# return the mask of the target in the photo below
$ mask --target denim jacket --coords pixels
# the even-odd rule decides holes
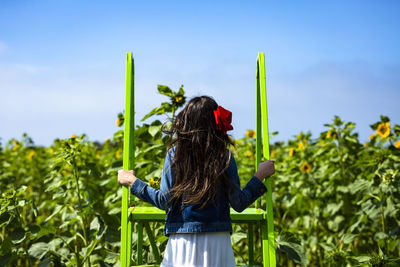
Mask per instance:
[[[215,204],[211,203],[201,210],[199,204],[193,204],[186,206],[182,211],[180,207],[175,207],[169,205],[170,195],[169,190],[174,185],[175,179],[175,171],[171,164],[173,162],[174,150],[170,149],[167,154],[164,163],[161,180],[160,190],[156,190],[140,179],[136,179],[131,188],[131,193],[135,195],[142,200],[150,203],[160,209],[166,211],[166,222],[164,230],[164,234],[167,236],[174,233],[222,232],[232,232],[232,226],[230,216],[230,206],[236,211],[241,212],[255,201],[259,197],[266,192],[267,188],[259,179],[254,176],[247,183],[243,190],[241,190],[237,167],[233,154],[228,167],[226,171],[233,184],[233,188],[228,191],[223,188],[217,191]]]

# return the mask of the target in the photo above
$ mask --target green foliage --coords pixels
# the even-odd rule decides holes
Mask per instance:
[[[171,99],[170,100],[169,102],[163,102],[160,106],[155,108],[149,113],[143,117],[142,121],[143,121],[154,115],[159,115],[168,113],[172,113],[172,119],[173,119],[176,111],[179,107],[183,106],[186,100],[185,93],[183,85],[181,85],[180,89],[176,92],[174,92],[168,87],[164,85],[158,85],[158,92],[163,95],[167,96]]]
[[[271,158],[275,159],[276,173],[272,178],[277,255],[279,266],[398,266],[400,254],[400,198],[399,194],[400,144],[400,126],[396,124],[389,129],[390,119],[384,116],[370,126],[375,132],[367,143],[361,145],[353,122],[346,122],[336,115],[331,123],[325,124],[326,130],[313,139],[310,133],[300,133],[297,137],[284,142],[271,142]],[[0,146],[0,185],[2,189],[0,201],[0,266],[119,266],[121,199],[122,191],[117,183],[117,170],[122,169],[122,154],[123,130],[118,130],[112,137],[101,143],[89,141],[84,134],[63,140],[56,139],[50,147],[37,147],[25,133],[20,140],[13,139]],[[135,174],[155,187],[159,186],[168,137],[161,132],[165,124],[153,117],[153,121],[135,126]],[[239,169],[242,186],[251,178],[255,171],[255,145],[254,132],[248,131],[244,137],[235,141],[234,153]],[[164,115],[173,119],[177,110],[184,105],[186,100],[183,85],[176,93],[166,86],[158,85],[158,91],[170,99],[144,116],[143,121],[155,115]],[[235,224],[232,242],[237,264],[248,263],[247,224]],[[163,251],[167,243],[162,223],[150,223],[158,247]],[[255,226],[254,239],[256,264],[262,262],[260,230]],[[155,262],[148,237],[144,235],[144,261],[150,263]],[[117,126],[123,126],[125,116],[121,112],[117,118]],[[150,205],[132,197],[130,205]],[[136,243],[135,228],[131,242]],[[136,255],[136,249],[134,245],[132,255]],[[263,198],[261,205],[266,205]]]

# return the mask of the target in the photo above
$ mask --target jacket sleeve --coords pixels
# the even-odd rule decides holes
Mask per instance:
[[[235,160],[231,153],[231,158],[229,166],[227,170],[228,177],[230,178],[233,184],[233,188],[230,189],[229,194],[229,201],[232,208],[237,212],[241,212],[257,200],[257,198],[264,194],[267,190],[266,186],[257,177],[253,176],[248,182],[245,187],[241,190],[237,167]]]
[[[163,168],[162,172],[160,190],[157,190],[151,187],[146,183],[139,179],[136,180],[131,187],[131,193],[135,195],[140,199],[153,205],[162,210],[167,210],[169,202],[170,196],[169,190],[172,186],[174,177],[175,177],[173,171],[174,171],[171,167],[171,162],[172,158],[171,153],[171,149],[167,154],[165,159]]]

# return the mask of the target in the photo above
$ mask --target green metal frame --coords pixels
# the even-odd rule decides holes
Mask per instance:
[[[256,169],[261,161],[262,155],[267,161],[270,158],[269,145],[268,118],[267,107],[266,82],[265,69],[264,53],[258,53],[257,68],[257,76],[256,74],[257,85],[256,102],[257,100],[256,109]],[[274,228],[272,194],[271,180],[267,178],[265,183],[267,188],[266,199],[266,212],[267,220],[261,224],[262,237],[263,259],[263,265],[266,266],[272,267],[276,266],[276,257],[274,233]],[[256,205],[256,207],[260,207],[260,199],[258,199]],[[263,144],[261,145],[261,139]]]
[[[123,157],[123,170],[132,170],[134,165],[134,150],[135,146],[134,139],[134,129],[135,125],[134,120],[134,62],[131,51],[127,53],[126,78],[126,88],[125,111],[125,119]],[[130,212],[128,212],[128,207],[130,196],[130,191],[128,187],[124,186],[122,188],[122,199],[121,222],[121,266],[129,266],[131,263],[131,250],[132,228],[132,224],[128,216],[130,216]]]
[[[134,207],[128,208],[129,198],[129,189],[123,186],[122,203],[121,226],[121,267],[126,267],[131,265],[132,238],[132,229],[133,223],[136,223],[137,238],[137,249],[136,262],[137,266],[157,266],[162,261],[161,254],[158,249],[156,244],[154,235],[150,227],[149,222],[165,222],[165,212],[154,207]],[[259,198],[256,202],[256,208],[248,208],[241,213],[236,212],[231,209],[230,214],[233,223],[243,223],[248,224],[249,258],[249,266],[254,265],[254,226],[258,225],[261,231],[263,258],[263,266],[276,267],[276,254],[275,250],[273,218],[272,193],[271,183],[270,179],[266,179],[265,183],[268,190],[266,194],[266,210],[261,209],[261,202]],[[265,69],[264,53],[258,53],[256,82],[257,80],[256,101],[256,169],[262,160],[269,160],[269,141],[268,124],[267,103]],[[126,85],[125,120],[124,148],[123,167],[126,171],[133,169],[134,159],[134,62],[132,57],[132,53],[128,52],[127,57]],[[153,265],[143,265],[142,251],[143,247],[143,229],[145,229],[149,239],[157,264]]]

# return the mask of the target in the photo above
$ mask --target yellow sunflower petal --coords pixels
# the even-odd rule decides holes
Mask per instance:
[[[395,144],[396,149],[397,148],[400,148],[400,140],[398,140]]]

